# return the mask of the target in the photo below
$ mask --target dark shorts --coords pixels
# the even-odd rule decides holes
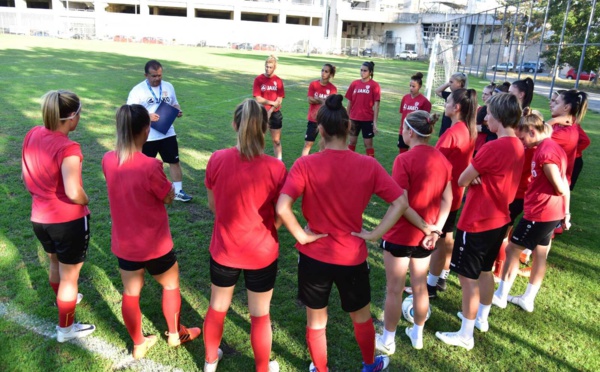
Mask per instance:
[[[513,226],[516,219],[523,211],[524,207],[524,199],[515,199],[509,206],[510,217],[511,221],[510,220],[510,225]]]
[[[344,266],[325,263],[311,258],[301,253],[300,254],[298,265],[298,297],[308,308],[315,309],[322,309],[328,306],[329,298],[333,283],[337,288],[340,296],[342,309],[346,312],[353,312],[361,309],[370,303],[371,299],[369,273],[370,269],[366,261],[356,266]]]
[[[416,259],[429,257],[433,252],[433,250],[428,250],[420,246],[411,246],[399,245],[388,242],[381,240],[380,247],[386,251],[390,252],[393,257],[401,258],[405,257],[416,258]]]
[[[453,233],[454,229],[456,225],[456,221],[458,213],[459,210],[455,210],[450,212],[444,226],[442,228],[442,235],[439,237],[443,238],[445,237],[447,233]]]
[[[175,135],[159,140],[149,141],[144,144],[142,149],[142,153],[150,157],[155,157],[160,154],[162,161],[169,164],[174,164],[179,163],[178,143]]]
[[[47,224],[32,222],[34,232],[46,252],[50,254],[56,254],[58,261],[64,264],[78,264],[84,262],[86,258],[90,236],[90,228],[89,224],[90,214],[79,219],[63,223]]]
[[[470,233],[457,229],[457,232],[454,244],[450,266],[451,270],[467,278],[474,279],[478,279],[481,272],[487,272],[491,271],[508,228],[508,224],[504,226],[496,229],[475,233]]]
[[[409,149],[409,146],[406,144],[405,143],[403,139],[402,134],[400,134],[398,138],[397,148],[398,147],[400,149]]]
[[[271,115],[269,119],[269,129],[278,130],[276,129],[281,129],[283,124],[283,117],[281,112],[280,111],[276,111],[271,114]]]
[[[275,284],[278,265],[278,261],[277,259],[271,264],[264,268],[253,270],[233,268],[219,264],[211,256],[210,261],[210,276],[212,284],[219,287],[231,287],[236,284],[242,271],[244,272],[244,277],[247,290],[260,293],[269,291],[273,289]]]
[[[318,127],[317,123],[310,121],[307,122],[307,127],[305,137],[305,141],[308,142],[313,142],[315,141],[318,134]]]
[[[362,130],[362,136],[364,139],[373,138],[375,134],[374,133],[374,126],[372,121],[360,121],[352,120],[352,126],[350,131],[350,135],[357,137]]]
[[[532,250],[534,250],[536,246],[540,245],[545,246],[549,245],[553,234],[554,230],[561,221],[539,222],[534,222],[521,218],[521,219],[514,230],[511,238],[511,242],[519,246]]]
[[[150,275],[154,275],[153,276],[162,274],[168,271],[171,267],[177,263],[177,259],[175,254],[172,250],[164,255],[160,257],[146,261],[138,262],[126,260],[118,257],[119,268],[125,271],[136,271],[142,269],[146,269]]]
[[[582,157],[577,157],[575,160],[574,166],[571,178],[570,191],[574,190],[577,180],[583,168],[584,163]]]

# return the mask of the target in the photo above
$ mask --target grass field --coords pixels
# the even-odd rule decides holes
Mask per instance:
[[[208,248],[212,229],[212,216],[207,206],[203,182],[206,163],[212,151],[235,145],[235,136],[230,124],[234,105],[251,95],[252,79],[262,71],[266,54],[199,48],[0,36],[0,79],[4,92],[0,97],[0,187],[3,199],[0,210],[0,371],[48,371],[153,370],[161,366],[188,371],[203,369],[204,347],[201,339],[171,350],[163,339],[147,356],[150,361],[117,363],[100,352],[113,348],[127,354],[132,346],[120,314],[121,286],[116,260],[110,251],[110,218],[105,184],[100,165],[101,156],[114,146],[114,112],[126,100],[129,90],[143,79],[143,66],[150,57],[162,61],[164,79],[174,84],[184,115],[176,123],[186,192],[195,197],[190,204],[175,203],[168,207],[171,229],[181,269],[182,324],[200,327],[209,302]],[[404,332],[405,320],[398,326],[396,354],[392,357],[390,371],[438,371],[579,370],[596,371],[600,369],[599,285],[600,281],[600,218],[599,128],[600,114],[589,113],[583,124],[593,143],[585,153],[585,167],[572,197],[573,230],[557,237],[550,255],[547,276],[537,301],[535,312],[529,314],[514,306],[492,310],[490,333],[475,333],[475,348],[470,352],[449,347],[435,338],[434,331],[453,331],[459,328],[460,290],[456,276],[451,276],[449,290],[432,302],[432,315],[425,327],[423,351],[413,350]],[[47,282],[48,259],[33,233],[29,221],[31,199],[20,179],[21,140],[32,126],[41,124],[39,98],[50,89],[71,89],[83,99],[83,109],[78,129],[70,137],[81,144],[84,155],[83,180],[90,199],[92,235],[88,259],[81,272],[80,291],[86,296],[77,311],[77,320],[96,324],[97,352],[82,348],[79,343],[58,344],[53,338],[31,331],[55,323],[57,310],[52,305],[55,297]],[[309,81],[318,79],[323,62],[332,62],[339,67],[334,83],[343,94],[351,81],[359,77],[360,58],[282,55],[276,73],[285,81],[286,95],[283,104],[284,125],[282,137],[284,160],[289,169],[301,152],[306,124],[306,92]],[[272,303],[273,339],[272,358],[278,360],[282,371],[306,371],[310,360],[305,344],[305,310],[296,299],[296,254],[290,234],[282,227],[279,273]],[[428,71],[424,62],[376,61],[375,78],[383,88],[378,137],[374,138],[377,158],[390,171],[397,152],[396,144],[399,120],[398,107],[402,95],[408,92],[409,77],[416,71]],[[220,364],[220,371],[253,371],[253,357],[249,339],[250,326],[245,291],[238,288],[226,322],[222,347],[226,356]],[[340,310],[336,291],[331,299],[328,333],[329,366],[334,372],[359,370],[361,360],[349,317]],[[162,334],[166,328],[160,305],[160,286],[148,279],[141,300],[145,333]],[[370,243],[370,263],[373,294],[372,311],[380,332],[385,285],[381,251]],[[364,214],[367,228],[378,222],[387,207],[375,197]],[[532,106],[549,115],[547,100],[537,95]],[[468,84],[480,92],[486,82],[473,77]],[[526,280],[518,277],[513,292],[524,290]],[[266,152],[273,153],[269,142]],[[359,141],[358,151],[365,152]]]

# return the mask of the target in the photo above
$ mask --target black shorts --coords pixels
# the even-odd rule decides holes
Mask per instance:
[[[522,199],[515,199],[509,206],[510,217],[511,221],[510,220],[510,225],[513,226],[516,219],[523,211],[524,207],[524,199],[520,198]]]
[[[169,164],[174,164],[179,163],[178,143],[175,135],[166,138],[158,140],[152,141],[148,141],[144,144],[142,149],[142,153],[150,157],[155,157],[160,154],[162,161]]]
[[[350,131],[350,135],[357,137],[362,130],[362,137],[365,139],[373,138],[375,134],[374,133],[374,126],[372,121],[360,121],[352,120],[352,126]]]
[[[154,275],[153,276],[162,274],[168,271],[171,267],[177,263],[177,259],[175,254],[172,250],[164,255],[160,257],[146,261],[138,262],[126,260],[118,257],[119,268],[125,271],[136,271],[142,269],[146,269],[150,275]]]
[[[307,127],[305,137],[305,141],[308,142],[313,142],[315,141],[318,134],[318,127],[317,123],[310,121],[307,122]]]
[[[433,252],[433,250],[428,250],[420,246],[411,246],[399,245],[388,242],[381,240],[380,247],[386,251],[390,252],[393,257],[401,258],[405,257],[416,258],[416,259],[429,257]]]
[[[283,117],[281,112],[280,111],[276,111],[271,114],[271,115],[269,119],[269,129],[277,130],[282,128],[283,121]]]
[[[220,287],[231,287],[236,284],[242,271],[244,272],[244,277],[247,290],[260,293],[269,291],[273,289],[275,284],[278,265],[278,261],[277,259],[267,266],[263,268],[254,270],[242,269],[234,268],[222,265],[218,263],[211,257],[210,260],[210,278],[213,285]]]
[[[397,148],[398,147],[400,149],[409,149],[409,146],[406,144],[405,143],[403,139],[402,134],[400,134],[398,138]]]
[[[508,224],[499,228],[477,233],[470,233],[457,229],[456,238],[454,244],[450,266],[451,270],[462,276],[472,279],[478,279],[481,272],[487,272],[491,271],[506,233]]]
[[[442,235],[439,237],[445,238],[447,233],[453,233],[454,229],[456,225],[456,221],[458,213],[459,210],[455,210],[450,212],[444,226],[442,228]]]
[[[56,254],[58,261],[64,264],[78,264],[84,262],[86,258],[90,236],[90,228],[89,224],[90,214],[79,219],[63,223],[47,224],[32,222],[34,232],[46,252],[50,254]]]
[[[510,241],[519,246],[524,247],[533,251],[537,245],[549,246],[554,230],[561,221],[560,220],[548,222],[535,222],[527,220],[522,217],[514,230]]]
[[[298,265],[298,297],[308,308],[315,309],[322,309],[328,306],[329,298],[332,287],[334,282],[338,290],[340,296],[342,309],[346,312],[351,312],[358,311],[370,303],[371,299],[369,273],[370,269],[366,261],[356,266],[345,266],[325,263],[314,259],[300,253]]]

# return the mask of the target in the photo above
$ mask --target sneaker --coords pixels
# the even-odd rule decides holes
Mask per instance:
[[[427,289],[429,297],[430,298],[437,298],[437,286],[431,286],[427,284]]]
[[[181,190],[177,193],[176,194],[174,200],[185,202],[188,202],[192,200],[193,198],[187,194],[182,190]]]
[[[474,338],[466,339],[466,340],[457,332],[436,332],[435,334],[438,339],[449,345],[462,347],[470,351],[474,346]]]
[[[134,345],[132,354],[134,359],[140,359],[144,358],[149,349],[155,345],[158,339],[156,335],[150,335],[145,337],[145,339],[143,343],[139,345]]]
[[[507,305],[507,301],[506,299],[502,299],[495,294],[494,293],[492,300],[492,304],[502,309],[505,309]]]
[[[510,296],[509,294],[507,301],[517,305],[519,306],[524,310],[528,312],[533,312],[534,308],[534,306],[533,302],[531,302],[524,300],[522,296]]]
[[[280,368],[279,369],[279,365],[277,361],[270,361],[268,367],[268,371],[271,372],[279,372]]]
[[[532,269],[531,267],[524,267],[526,268],[519,269],[518,273],[516,273],[520,276],[528,278],[530,277]]]
[[[376,356],[373,364],[368,365],[363,362],[363,365],[362,372],[377,372],[382,371],[388,367],[389,363],[389,357],[385,356]]]
[[[405,330],[406,335],[410,338],[413,348],[418,349],[422,349],[423,347],[423,345],[422,338],[413,338],[412,335],[412,331],[413,327],[407,327]]]
[[[79,293],[77,295],[76,304],[79,304],[82,300],[83,298],[83,294]],[[57,304],[55,300],[54,305],[56,308],[57,306]]]
[[[527,265],[529,261],[530,257],[531,256],[523,252],[521,252],[519,256],[519,259],[521,263]]]
[[[475,326],[479,331],[484,332],[488,332],[489,328],[489,322],[487,321],[482,321],[478,318],[476,318],[475,321]],[[457,315],[461,320],[463,320],[463,316],[462,312],[458,312]]]
[[[168,331],[164,333],[168,336],[168,345],[172,347],[178,346],[183,343],[190,341],[198,337],[201,332],[201,328],[187,328],[180,324],[179,334],[170,334]]]
[[[383,343],[382,338],[383,334],[376,334],[376,339],[375,337],[376,345],[376,350],[377,350],[387,355],[391,355],[395,353],[395,349],[396,347],[395,342],[393,342],[387,345]]]
[[[223,357],[223,353],[221,349],[219,347],[218,352],[218,356],[217,360],[212,363],[205,362],[203,371],[206,372],[214,372],[217,370],[217,366],[219,362]]]
[[[436,286],[437,290],[442,291],[446,291],[447,287],[447,279],[439,278],[437,283]]]
[[[63,331],[62,328],[57,326],[57,341],[61,343],[65,342],[72,339],[85,337],[94,332],[96,328],[94,325],[88,324],[73,323],[68,331]]]

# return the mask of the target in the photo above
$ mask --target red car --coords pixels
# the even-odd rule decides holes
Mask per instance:
[[[596,75],[594,72],[589,73],[584,71],[583,70],[580,74],[580,80],[585,80],[590,81],[595,79]],[[573,68],[572,68],[567,72],[566,77],[566,79],[576,79],[577,75],[577,71]]]

